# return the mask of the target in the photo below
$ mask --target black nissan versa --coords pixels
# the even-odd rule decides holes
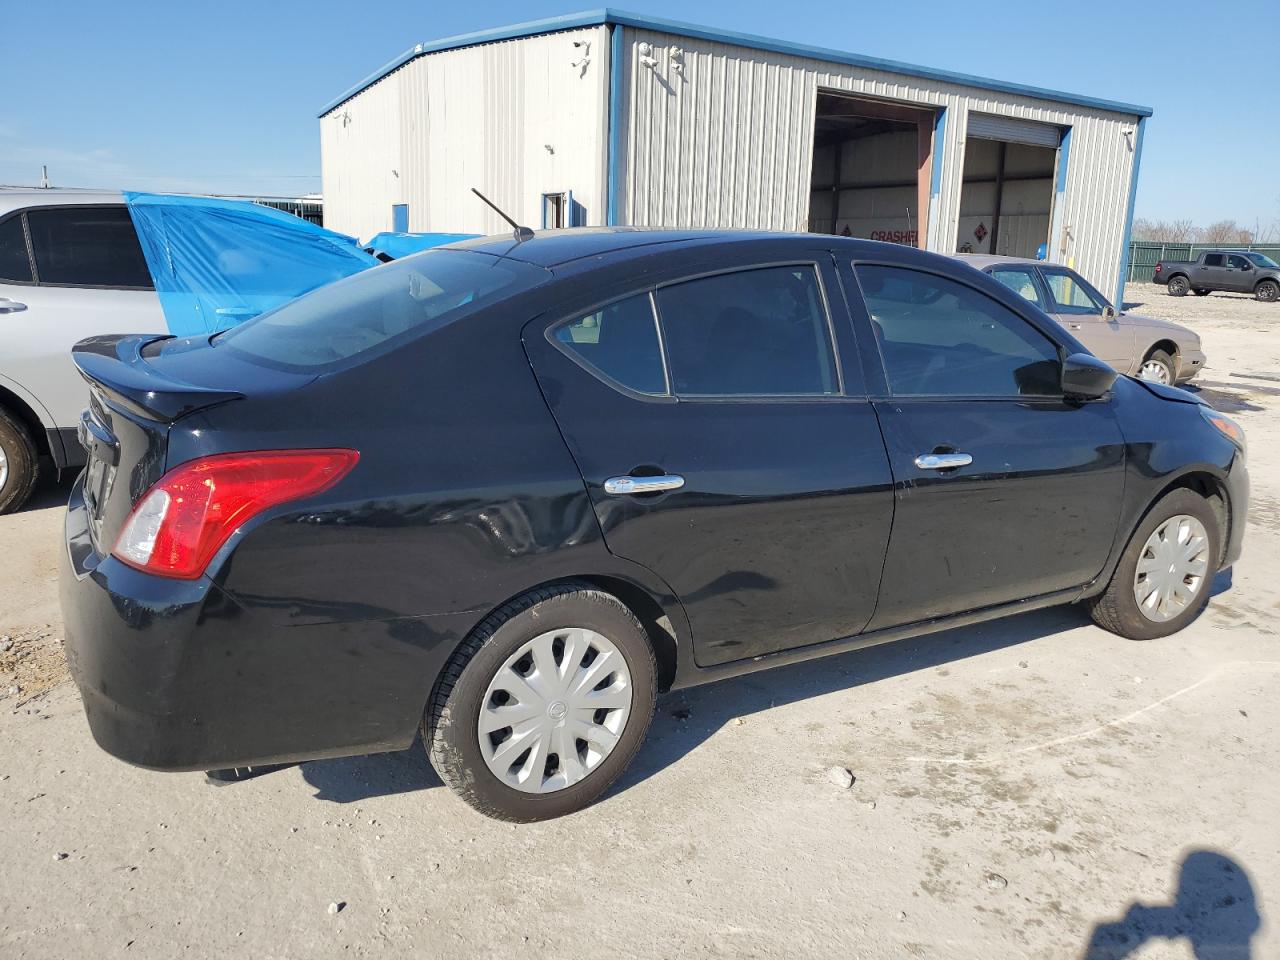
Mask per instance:
[[[481,239],[407,258],[328,286],[211,340],[118,335],[81,342],[73,355],[92,391],[80,429],[90,460],[70,498],[62,589],[70,660],[96,740],[132,764],[171,771],[228,768],[407,748],[419,730],[440,777],[484,814],[520,822],[565,814],[596,800],[629,764],[647,733],[657,692],[1040,607],[1082,601],[1103,628],[1138,640],[1184,628],[1204,608],[1214,574],[1239,556],[1248,496],[1241,428],[1185,392],[1118,376],[1027,300],[966,264],[899,246],[825,236],[600,229]]]

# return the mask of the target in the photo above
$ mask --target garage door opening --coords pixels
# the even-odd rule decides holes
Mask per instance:
[[[889,241],[923,248],[926,232],[935,112],[904,105],[851,97],[829,92],[818,92],[810,199],[809,229],[813,232]]]
[[[1062,131],[1056,126],[981,114],[970,114],[965,146],[960,212],[956,250],[963,253],[982,253],[1033,258],[1047,251],[1054,198],[1054,181]]]

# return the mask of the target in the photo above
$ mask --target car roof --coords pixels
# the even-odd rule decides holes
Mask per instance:
[[[517,243],[511,234],[496,235],[459,242],[440,249],[464,249],[522,261],[538,266],[548,268],[587,258],[631,251],[662,252],[688,246],[768,240],[813,242],[816,238],[824,243],[847,240],[836,236],[745,230],[699,230],[628,227],[580,227],[576,228],[537,231],[531,239]]]
[[[979,270],[985,270],[990,267],[1003,264],[1023,264],[1037,266],[1043,265],[1060,266],[1046,261],[1029,258],[984,254],[958,254],[950,254],[954,259],[962,261]]]
[[[0,212],[38,206],[113,203],[118,204],[123,202],[122,191],[97,189],[18,187],[0,186]]]

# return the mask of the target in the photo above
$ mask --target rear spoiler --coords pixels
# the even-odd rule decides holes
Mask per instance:
[[[241,393],[196,385],[168,377],[146,361],[142,353],[147,346],[174,338],[149,334],[93,336],[80,341],[72,349],[72,358],[84,379],[101,390],[111,399],[137,414],[156,420],[172,422],[194,411],[244,397]]]

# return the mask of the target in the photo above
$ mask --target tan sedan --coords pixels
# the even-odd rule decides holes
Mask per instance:
[[[1039,307],[1067,329],[1096,355],[1122,373],[1166,384],[1181,384],[1190,380],[1200,372],[1206,360],[1198,335],[1187,328],[1164,320],[1117,312],[1111,303],[1076,272],[1066,267],[1042,261],[987,255],[955,255],[958,259],[991,276]]]

